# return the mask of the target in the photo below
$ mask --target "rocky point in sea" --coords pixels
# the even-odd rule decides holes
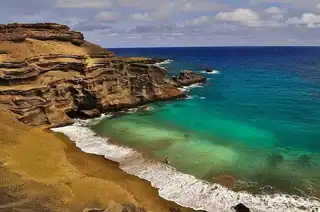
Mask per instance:
[[[85,40],[82,33],[73,31],[67,26],[54,23],[38,23],[36,24],[10,24],[0,25],[0,107],[1,117],[0,130],[2,134],[0,153],[0,175],[3,183],[0,183],[0,208],[4,210],[39,211],[145,211],[144,207],[150,211],[193,211],[162,199],[143,180],[124,174],[114,163],[92,155],[84,154],[66,138],[43,129],[53,127],[68,125],[74,123],[73,118],[89,118],[96,117],[107,111],[118,111],[138,106],[138,110],[149,110],[144,105],[150,102],[167,100],[186,97],[185,93],[178,89],[182,85],[169,78],[166,70],[154,64],[166,61],[162,59],[135,57],[119,57],[110,51]],[[144,196],[151,197],[149,202]],[[124,181],[126,186],[120,186]],[[140,194],[134,191],[139,190]]]
[[[198,83],[204,83],[207,79],[207,78],[194,72],[190,70],[185,70],[181,71],[178,77],[173,77],[174,82],[176,82],[178,86],[187,86]]]

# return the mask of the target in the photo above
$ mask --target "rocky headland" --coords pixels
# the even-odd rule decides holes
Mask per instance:
[[[97,116],[107,111],[123,109],[155,101],[169,100],[186,96],[177,87],[183,85],[188,85],[204,80],[199,76],[189,73],[183,73],[176,82],[168,78],[166,70],[153,64],[164,60],[148,58],[124,58],[118,57],[112,52],[86,41],[81,33],[72,31],[65,25],[45,23],[41,24],[16,24],[0,25],[0,51],[4,53],[0,55],[0,103],[12,111],[21,122],[33,126],[44,126],[51,127],[65,125],[72,123],[72,117],[90,117]]]
[[[164,60],[151,58],[126,58],[118,57],[112,52],[85,40],[82,33],[69,30],[68,26],[51,23],[40,23],[38,24],[16,24],[0,25],[0,116],[0,131],[2,135],[0,153],[0,174],[2,181],[0,185],[0,209],[6,211],[12,211],[14,207],[18,211],[90,211],[90,208],[98,208],[94,211],[190,211],[160,198],[157,193],[148,183],[121,171],[116,164],[99,157],[83,153],[63,136],[42,129],[71,124],[74,117],[87,118],[98,116],[105,112],[112,111],[117,111],[156,101],[161,101],[186,97],[185,93],[177,88],[199,82],[204,82],[205,78],[191,72],[183,73],[177,78],[169,78],[165,69],[153,64],[165,61]]]

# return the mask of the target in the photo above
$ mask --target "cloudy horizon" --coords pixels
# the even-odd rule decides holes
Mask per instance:
[[[36,22],[54,22],[68,25],[74,30],[83,32],[87,40],[109,48],[122,47],[138,47],[193,46],[320,46],[319,34],[320,30],[320,0],[241,0],[237,1],[225,0],[108,0],[28,0],[0,0],[6,2],[1,4],[0,23],[4,24],[15,22],[31,23]]]

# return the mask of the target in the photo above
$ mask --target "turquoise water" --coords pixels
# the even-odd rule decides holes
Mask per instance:
[[[304,48],[282,47],[254,48],[179,48],[141,49],[121,49],[115,50],[118,55],[149,56],[173,59],[175,62],[166,66],[172,76],[182,69],[190,69],[200,73],[206,67],[214,67],[220,70],[220,74],[207,75],[209,79],[205,85],[191,89],[188,93],[190,99],[151,104],[152,110],[145,112],[129,114],[125,116],[105,119],[93,128],[98,134],[112,138],[118,144],[134,148],[144,153],[146,157],[161,160],[168,156],[171,165],[175,167],[180,171],[214,183],[215,176],[228,175],[234,176],[238,181],[232,189],[236,191],[244,190],[259,194],[280,192],[308,196],[312,195],[320,197],[320,62],[320,48]]]

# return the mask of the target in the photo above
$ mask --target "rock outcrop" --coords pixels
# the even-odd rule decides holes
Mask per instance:
[[[243,204],[241,203],[240,203],[234,207],[234,210],[237,212],[250,212],[250,209]]]
[[[70,31],[70,29],[68,26],[56,24],[49,23],[27,24],[21,24],[13,23],[15,24],[0,25],[0,41],[24,42],[27,38],[41,40],[45,41],[48,40],[69,41],[76,45],[82,45],[84,42],[84,38],[82,34],[83,33]]]
[[[186,96],[183,92],[179,90],[177,86],[190,84],[205,79],[189,72],[182,72],[178,80],[174,82],[168,78],[166,70],[149,63],[162,62],[155,59],[144,59],[122,58],[116,57],[114,53],[86,41],[81,33],[71,31],[67,26],[56,24],[45,23],[41,24],[16,24],[0,25],[0,50],[7,54],[0,54],[0,104],[5,106],[8,110],[12,111],[21,122],[33,126],[42,126],[51,127],[65,125],[72,123],[72,117],[95,117],[107,111],[128,108],[154,101],[168,100]]]
[[[201,83],[205,82],[207,78],[192,71],[188,70],[185,70],[181,71],[178,77],[174,77],[173,79],[178,85],[179,86],[188,86],[197,83]]]

